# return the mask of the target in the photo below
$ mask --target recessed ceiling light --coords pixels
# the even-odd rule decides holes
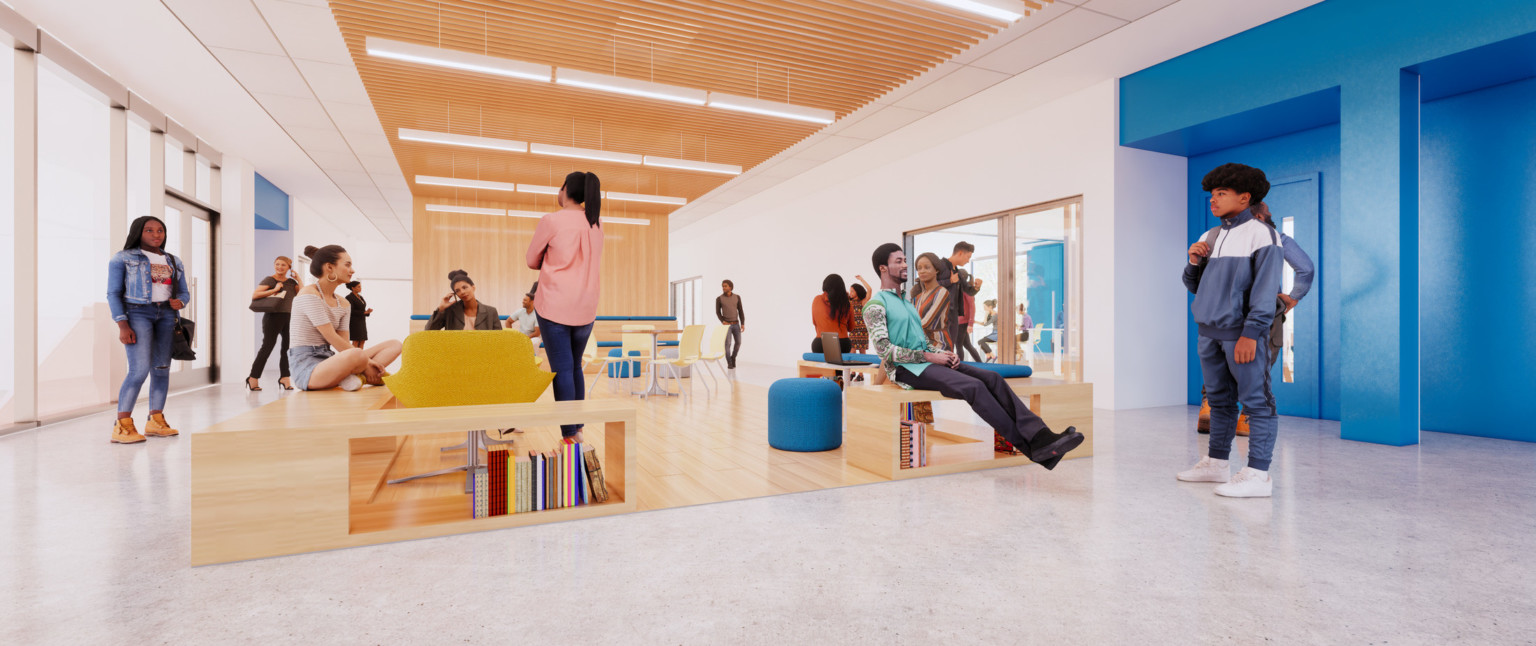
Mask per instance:
[[[526,80],[549,82],[554,68],[549,66],[467,52],[379,38],[370,36],[365,39],[365,49],[368,54],[377,57]]]
[[[508,191],[516,191],[516,184],[511,183],[443,177],[416,175],[415,180],[417,184],[463,188]]]
[[[530,145],[529,152],[537,154],[573,158],[638,165],[643,161],[641,155],[580,148],[536,143]]]
[[[507,211],[503,209],[496,209],[476,207],[471,207],[437,204],[425,204],[425,210],[435,212],[461,213],[483,215],[506,215]]]
[[[743,171],[742,166],[661,157],[644,155],[644,165],[654,167],[705,172],[733,175],[740,175]]]
[[[701,106],[706,104],[708,95],[706,91],[663,84],[640,80],[563,68],[558,68],[555,72],[555,82],[562,85],[611,92],[633,96],[671,101],[685,104]]]
[[[510,152],[528,152],[528,146],[526,142],[465,135],[399,128],[397,132],[398,138],[403,141],[408,141],[461,146]]]
[[[709,92],[709,105],[716,108],[822,124],[830,124],[837,118],[833,111],[726,94]]]
[[[1007,22],[1013,22],[1022,18],[1027,10],[1011,2],[1000,2],[996,0],[989,0],[985,2],[976,0],[927,0],[934,3]],[[1015,7],[1015,9],[1006,9],[1003,5]]]

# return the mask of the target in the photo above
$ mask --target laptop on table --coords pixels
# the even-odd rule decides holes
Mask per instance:
[[[820,335],[822,343],[824,359],[825,363],[842,366],[868,366],[874,364],[864,361],[849,361],[842,358],[838,334],[831,332],[825,332]]]

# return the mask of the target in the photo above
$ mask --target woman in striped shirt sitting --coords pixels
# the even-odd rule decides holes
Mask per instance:
[[[352,280],[354,272],[350,255],[339,244],[320,247],[307,246],[304,254],[311,259],[310,272],[318,281],[302,288],[292,304],[289,358],[294,383],[299,390],[322,390],[340,386],[343,390],[354,391],[364,384],[381,385],[386,368],[401,354],[401,342],[388,340],[366,349],[352,347],[349,339],[351,306],[334,295],[337,288]]]

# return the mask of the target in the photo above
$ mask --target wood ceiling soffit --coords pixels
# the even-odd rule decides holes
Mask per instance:
[[[367,56],[364,43],[369,36],[829,110],[843,117],[1005,28],[1004,24],[918,0],[766,0],[752,4],[722,0],[522,0],[515,2],[458,0],[331,0],[330,7],[413,194],[463,205],[480,199],[509,209],[554,209],[553,197],[414,184],[416,174],[554,186],[570,170],[591,170],[604,178],[604,189],[696,199],[733,178],[727,175],[464,148],[398,140],[398,129],[407,128],[733,164],[748,170],[819,131],[822,125],[613,94],[547,83],[513,80]],[[670,213],[676,206],[612,201],[608,208],[640,215]]]

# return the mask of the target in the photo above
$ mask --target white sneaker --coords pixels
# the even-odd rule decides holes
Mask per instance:
[[[356,391],[360,389],[363,384],[362,378],[355,374],[351,374],[347,376],[340,382],[339,387],[345,391]]]
[[[1178,473],[1176,477],[1179,481],[1190,482],[1203,482],[1226,483],[1231,476],[1227,460],[1218,460],[1206,456],[1190,469]]]
[[[1245,466],[1230,481],[1215,488],[1215,493],[1221,496],[1238,498],[1259,497],[1271,497],[1273,482],[1266,472],[1262,472]]]

